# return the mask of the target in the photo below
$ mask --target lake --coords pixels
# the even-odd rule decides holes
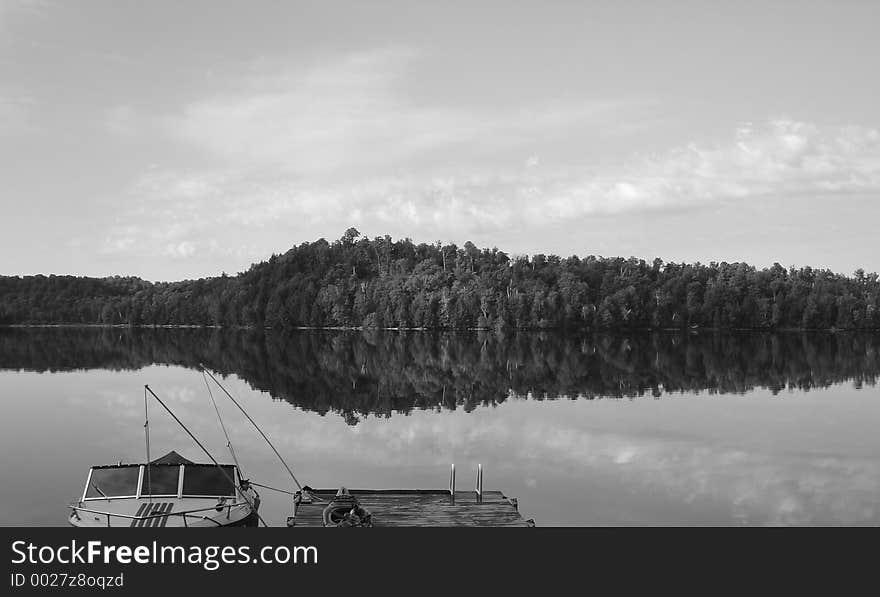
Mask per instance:
[[[649,333],[579,336],[550,333],[469,333],[302,331],[283,334],[212,329],[0,328],[0,391],[5,409],[0,424],[3,486],[0,525],[66,525],[67,505],[81,493],[89,465],[144,460],[144,384],[149,384],[219,460],[231,460],[198,364],[202,363],[215,373],[272,440],[303,483],[315,487],[398,488],[446,488],[450,463],[456,463],[459,490],[471,488],[477,463],[484,465],[484,487],[519,498],[520,512],[540,525],[877,525],[880,521],[880,335],[845,333]],[[230,401],[213,390],[246,478],[290,490],[292,482],[269,448]],[[155,401],[149,402],[152,456],[173,450],[199,462],[207,459]],[[270,524],[282,526],[292,507],[288,496],[263,489],[262,517]]]

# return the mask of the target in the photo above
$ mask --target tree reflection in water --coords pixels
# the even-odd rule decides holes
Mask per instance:
[[[553,333],[519,333],[503,335],[485,332],[437,334],[422,332],[301,331],[288,333],[211,329],[47,328],[0,328],[0,370],[61,371],[84,369],[132,370],[159,363],[197,368],[200,363],[224,375],[235,374],[255,388],[309,411],[340,414],[353,425],[365,414],[389,416],[417,409],[471,409],[498,404],[516,395],[539,400],[562,398],[628,398],[679,393],[743,393],[756,388],[769,388],[774,394],[789,388],[804,390],[845,382],[875,385],[880,371],[880,335],[852,333],[652,333],[620,335],[569,336]]]

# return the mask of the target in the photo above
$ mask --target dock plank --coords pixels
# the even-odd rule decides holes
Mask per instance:
[[[534,526],[534,522],[525,520],[518,511],[514,500],[509,500],[501,491],[484,491],[481,500],[474,491],[457,491],[454,500],[447,490],[355,490],[350,491],[372,515],[372,524],[376,527],[469,526],[506,526],[523,527]],[[312,494],[319,500],[312,503],[303,500],[296,505],[293,526],[302,527],[323,527],[323,510],[335,495],[336,490],[313,490]]]

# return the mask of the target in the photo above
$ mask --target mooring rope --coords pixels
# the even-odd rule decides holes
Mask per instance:
[[[304,488],[297,479],[291,468],[263,431],[225,387],[211,374],[203,364],[200,364],[203,373],[210,377],[239,409],[257,430],[287,470],[300,492]]]
[[[295,496],[299,493],[305,494],[312,503],[329,503],[326,499],[320,497],[309,488],[305,487],[301,492],[294,492],[262,484],[249,480],[248,481],[249,484],[269,490],[288,495]]]
[[[285,494],[290,495],[296,495],[297,492],[294,492],[262,484],[249,480],[248,483],[255,486]]]

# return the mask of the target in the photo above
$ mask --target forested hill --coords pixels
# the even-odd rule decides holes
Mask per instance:
[[[169,283],[154,283],[132,277],[94,278],[67,276],[0,277],[0,324],[65,324],[206,325],[288,328],[300,326],[401,327],[440,329],[495,328],[562,328],[566,329],[707,327],[712,328],[880,329],[880,282],[876,273],[866,274],[859,269],[851,277],[809,267],[787,269],[779,265],[760,270],[743,263],[678,264],[629,258],[533,256],[513,258],[497,249],[479,249],[473,245],[414,244],[410,239],[394,241],[388,236],[369,239],[350,228],[340,240],[329,243],[323,239],[302,244],[236,275]]]

